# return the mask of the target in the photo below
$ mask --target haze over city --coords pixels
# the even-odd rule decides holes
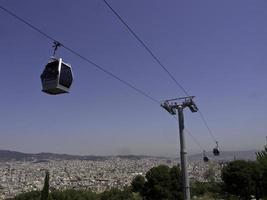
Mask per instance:
[[[74,76],[74,82],[69,94],[50,96],[41,91],[40,74],[53,53],[52,42],[0,10],[0,39],[1,70],[0,77],[1,102],[0,148],[31,153],[48,152],[88,155],[140,154],[170,156],[178,155],[178,123],[159,105],[142,96],[135,91],[108,76],[61,47],[56,54],[72,65]],[[195,101],[204,115],[213,134],[219,142],[221,151],[261,149],[265,143],[266,131],[267,67],[267,1],[236,0],[216,1],[211,0],[199,1],[154,0],[146,1],[137,1],[113,0],[109,3],[115,8],[161,60],[171,73],[190,94],[196,96]],[[27,5],[22,1],[11,0],[7,1],[1,0],[0,4],[36,26],[46,33],[107,69],[160,101],[186,95],[173,82],[107,7],[102,1],[93,0],[89,1],[27,1]],[[185,109],[185,119],[186,127],[205,150],[211,151],[215,144],[198,114]],[[187,134],[186,138],[187,148],[190,153],[199,153],[203,150]]]

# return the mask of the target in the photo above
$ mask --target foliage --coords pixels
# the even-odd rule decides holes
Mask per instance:
[[[182,184],[182,177],[180,169],[178,166],[173,166],[170,170],[170,187],[171,199],[176,199],[174,200],[183,199],[182,189],[183,191]]]
[[[224,192],[222,190],[222,185],[221,183],[211,182],[202,182],[196,181],[191,183],[191,192],[192,196],[211,196],[216,199],[223,196]]]
[[[256,153],[257,156],[257,160],[260,165],[260,169],[262,174],[261,173],[262,179],[262,183],[261,181],[262,188],[262,192],[265,197],[267,197],[267,188],[266,190],[267,186],[267,146],[265,146],[264,150],[261,151]]]
[[[142,200],[142,199],[139,194],[132,193],[132,191],[128,189],[122,190],[116,189],[112,189],[104,192],[100,194],[97,194],[89,190],[79,190],[69,189],[71,190],[58,191],[54,191],[49,194],[49,200]],[[40,192],[30,192],[22,194],[14,198],[14,200],[40,200]]]
[[[32,191],[30,192],[24,193],[19,195],[14,198],[14,200],[40,200],[40,194],[42,194],[38,191]]]
[[[233,161],[229,163],[226,167],[223,168],[222,173],[222,179],[224,183],[224,189],[229,193],[238,196],[243,199],[250,199],[251,195],[255,195],[258,200],[260,196],[260,174],[259,165],[255,162],[250,161],[236,160],[238,161]]]
[[[170,199],[169,185],[170,183],[169,167],[164,165],[160,165],[160,166],[150,169],[146,174],[146,179],[147,181],[145,183],[144,196],[149,200],[153,200]]]
[[[44,184],[43,188],[41,192],[41,200],[48,200],[49,194],[49,173],[47,170],[45,176]]]
[[[213,194],[207,193],[204,194],[200,196],[193,196],[192,199],[195,200],[212,200],[215,198],[211,195]]]
[[[131,184],[132,190],[133,192],[137,192],[141,194],[142,194],[144,189],[145,179],[143,176],[139,175],[137,175],[133,180]]]
[[[261,151],[256,153],[257,159],[257,161],[261,163],[263,165],[267,165],[267,146],[265,146],[264,150]]]
[[[133,199],[136,200],[143,200],[142,196],[138,193],[133,193]]]
[[[126,190],[128,189],[122,191],[118,189],[111,189],[111,190],[103,192],[100,196],[100,200],[135,200],[136,198],[133,193],[129,190]]]
[[[181,191],[182,193],[181,179],[180,170],[178,167],[174,167],[170,169],[169,167],[164,165],[160,165],[160,166],[150,169],[146,174],[146,181],[144,186],[143,197],[148,200],[162,200],[166,199],[171,200],[176,200],[181,199],[182,196]]]
[[[191,195],[194,196],[201,196],[208,192],[209,185],[208,184],[210,183],[201,182],[198,181],[191,183]]]
[[[50,196],[49,200],[98,200],[97,195],[97,194],[90,191],[80,190],[76,190],[70,189],[72,190],[59,191],[55,191],[50,194]]]

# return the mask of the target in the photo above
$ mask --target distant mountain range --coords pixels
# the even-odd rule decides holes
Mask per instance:
[[[100,160],[107,159],[106,157],[102,156],[86,156],[70,155],[64,154],[46,153],[40,153],[34,154],[24,153],[13,151],[4,150],[0,150],[0,161],[9,161],[13,160],[20,161],[25,161],[44,160]]]
[[[164,158],[168,159],[165,157],[158,157],[142,155],[128,155],[106,156],[98,156],[90,155],[86,156],[74,155],[63,154],[47,153],[40,153],[34,154],[24,153],[13,151],[4,150],[0,150],[0,161],[35,161],[56,160],[90,160],[94,161],[101,160],[107,160],[115,157],[125,159],[129,159],[136,160],[144,158]],[[217,157],[214,157],[211,152],[207,152],[207,156],[211,158],[211,159],[222,160],[224,161],[238,159],[251,160],[255,160],[256,158],[255,152],[257,152],[257,150],[252,150],[248,151],[231,151],[221,152],[221,155]],[[203,156],[202,154],[195,154],[193,155],[189,155],[189,161],[192,161],[201,160]]]
[[[135,160],[149,157],[153,157],[152,156],[138,155],[128,155],[108,156],[102,156],[88,155],[84,156],[78,155],[58,154],[54,153],[39,153],[35,154],[25,153],[14,151],[4,150],[0,150],[0,161],[10,161],[14,160],[15,161],[24,161],[53,160],[90,160],[94,161],[101,160],[106,160],[110,159],[114,157],[131,159]]]

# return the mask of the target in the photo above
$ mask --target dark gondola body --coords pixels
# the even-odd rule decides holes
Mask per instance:
[[[203,151],[203,161],[205,162],[209,162],[209,160],[208,156],[207,156],[205,151]]]
[[[218,148],[214,148],[213,151],[214,156],[219,156],[220,154],[220,150],[219,152]]]
[[[204,162],[209,162],[209,158],[206,156],[204,156],[203,159]]]
[[[220,154],[219,148],[218,141],[216,141],[216,146],[213,150],[214,157],[215,156],[219,156]]]
[[[73,76],[71,68],[72,67],[68,64],[63,62],[61,58],[58,59],[54,58],[45,66],[45,69],[41,75],[42,87],[42,91],[48,94],[55,95],[64,93],[68,93],[70,88],[73,81]]]

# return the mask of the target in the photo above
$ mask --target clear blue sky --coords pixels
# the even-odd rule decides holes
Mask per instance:
[[[100,155],[133,153],[137,154],[170,155],[178,154],[178,126],[176,121],[158,105],[145,98],[121,83],[113,79],[64,49],[60,48],[56,55],[63,57],[65,61],[72,64],[75,80],[70,95],[49,96],[41,92],[40,74],[52,53],[52,42],[35,32],[0,10],[0,48],[1,62],[0,85],[1,96],[0,111],[0,148],[28,152],[52,152],[78,154],[96,154]],[[267,0],[233,0],[217,1],[213,0],[192,1],[180,0],[148,0],[144,1],[116,0],[108,0],[112,5],[148,45],[180,83],[187,89],[189,93],[196,96],[196,101],[206,118],[210,127],[224,150],[260,149],[264,145],[267,132],[267,83]],[[0,4],[23,18],[63,43],[158,99],[162,100],[184,95],[143,48],[128,32],[101,0],[55,1],[33,1],[0,0]],[[205,149],[210,150],[214,144],[199,115],[186,110],[186,126]],[[187,136],[187,150],[193,154],[201,149]]]

